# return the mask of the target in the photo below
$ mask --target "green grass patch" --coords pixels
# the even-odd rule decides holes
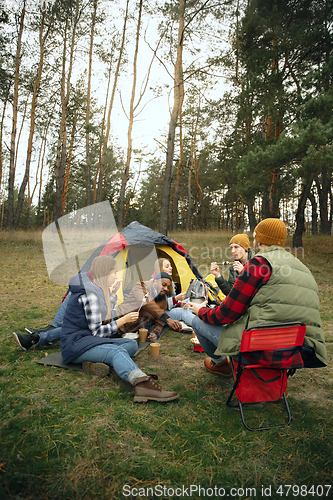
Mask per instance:
[[[333,264],[330,255],[332,237],[304,237],[304,253],[298,255],[314,274],[319,286],[320,306],[330,363],[326,369],[301,370],[288,382],[289,401],[293,418],[290,427],[262,432],[248,432],[242,425],[238,410],[226,407],[225,403],[232,386],[231,380],[213,376],[203,369],[203,354],[193,352],[190,335],[168,332],[161,341],[160,358],[152,360],[147,349],[135,359],[139,366],[148,373],[158,373],[162,386],[180,393],[180,400],[167,404],[133,404],[133,387],[112,374],[104,380],[78,372],[47,367],[36,363],[46,355],[59,350],[59,344],[23,352],[19,350],[12,334],[14,330],[23,332],[25,326],[43,326],[53,319],[67,288],[52,284],[48,279],[43,257],[40,233],[13,233],[1,233],[0,241],[3,272],[1,288],[0,399],[0,499],[83,499],[170,498],[173,489],[197,485],[209,492],[209,488],[240,488],[234,498],[332,498],[333,488],[328,493],[328,485],[333,483],[333,415],[332,328]],[[170,235],[192,253],[194,262],[203,269],[222,251],[221,258],[231,236],[227,234],[197,232]],[[288,497],[277,492],[279,486],[288,484],[326,487],[306,496],[293,490]],[[280,409],[245,408],[251,421],[280,417]],[[192,499],[205,498],[202,492],[192,490]],[[185,493],[177,498],[187,498]]]

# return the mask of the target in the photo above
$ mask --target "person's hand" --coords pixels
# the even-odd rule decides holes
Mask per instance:
[[[241,273],[244,267],[242,263],[239,261],[235,261],[233,264],[233,269],[239,273]]]
[[[195,303],[191,302],[187,303],[189,304],[189,308],[194,314],[198,315],[198,311],[203,307],[205,308],[207,305],[207,301],[205,301],[200,304]]]
[[[212,274],[213,274],[215,278],[217,278],[221,276],[219,267],[217,263],[216,262],[212,262],[211,265],[210,270]]]
[[[181,301],[185,299],[186,293],[187,292],[183,292],[181,293],[176,296],[175,295],[175,299],[178,301]]]
[[[170,318],[168,318],[166,322],[170,328],[176,331],[180,331],[182,330],[182,326],[180,322],[176,320],[174,320]]]
[[[137,311],[133,312],[131,312],[117,319],[116,321],[118,328],[122,326],[126,323],[130,323],[135,322],[138,320],[139,316],[139,312]]]
[[[112,295],[116,295],[117,291],[118,291],[123,280],[121,279],[117,280],[116,280],[112,287],[111,292]]]
[[[148,335],[148,339],[151,341],[156,342],[154,341],[158,340],[157,334],[153,332],[152,332]]]

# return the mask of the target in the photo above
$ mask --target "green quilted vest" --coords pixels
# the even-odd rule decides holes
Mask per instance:
[[[279,246],[271,246],[260,251],[256,256],[262,256],[271,264],[272,274],[266,285],[262,286],[253,299],[246,313],[233,323],[226,325],[221,334],[218,347],[214,354],[221,355],[237,355],[239,351],[243,329],[257,325],[284,322],[301,321],[307,324],[305,343],[314,348],[316,352],[316,357],[326,365],[327,361],[327,356],[319,312],[319,301],[317,285],[311,273],[307,267],[290,253]]]

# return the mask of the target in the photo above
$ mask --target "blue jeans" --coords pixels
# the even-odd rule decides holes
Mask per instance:
[[[61,334],[61,329],[68,301],[72,293],[69,291],[66,297],[63,301],[51,324],[54,328],[50,330],[43,332],[39,334],[40,337],[36,347],[48,344],[60,340]]]
[[[195,315],[191,310],[182,308],[183,307],[176,307],[171,309],[166,311],[166,312],[171,319],[175,320],[182,321],[192,326],[193,319],[195,318]]]
[[[192,327],[199,341],[201,346],[204,350],[206,354],[214,360],[220,360],[221,356],[214,354],[218,344],[221,333],[225,325],[216,326],[205,323],[200,319],[196,316],[195,316],[192,323]]]
[[[138,346],[136,341],[131,339],[117,339],[117,343],[111,343],[103,344],[93,347],[74,360],[73,363],[79,364],[83,362],[83,361],[98,362],[106,364],[112,367],[115,371],[123,380],[128,381],[128,376],[133,370],[138,369],[138,367],[131,358],[135,353]]]
[[[53,329],[45,332],[40,332],[39,335],[39,340],[37,344],[36,343],[36,347],[48,344],[60,340],[61,336],[61,331],[62,327],[60,326],[58,327]]]
[[[71,291],[69,291],[66,297],[63,301],[51,324],[52,326],[57,327],[62,326],[63,321],[65,313],[69,299],[72,294]]]

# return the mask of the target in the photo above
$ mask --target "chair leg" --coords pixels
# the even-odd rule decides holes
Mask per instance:
[[[231,363],[232,375],[234,379],[234,384],[229,396],[226,402],[226,405],[229,407],[239,407],[238,403],[236,404],[231,404],[231,400],[234,394],[240,379],[240,377],[242,370],[237,369],[236,377],[235,375],[235,371],[234,366],[232,361],[231,359]]]
[[[236,389],[237,383],[235,382],[233,387],[228,398],[226,402],[226,405],[229,407],[237,407],[240,405],[236,404],[231,404],[231,400],[234,394]]]
[[[270,426],[253,428],[248,425],[245,421],[244,413],[243,408],[243,404],[239,401],[238,400],[238,404],[240,411],[241,419],[243,424],[248,430],[253,431],[270,430],[268,429],[279,428],[284,427],[289,425],[291,421],[291,414],[289,404],[285,393],[283,393],[283,396],[284,402],[288,416],[288,418],[287,422]]]
[[[288,415],[288,420],[286,424],[285,424],[286,426],[290,424],[291,420],[291,413],[289,405],[286,394],[286,392],[285,391],[283,395],[286,408]]]

